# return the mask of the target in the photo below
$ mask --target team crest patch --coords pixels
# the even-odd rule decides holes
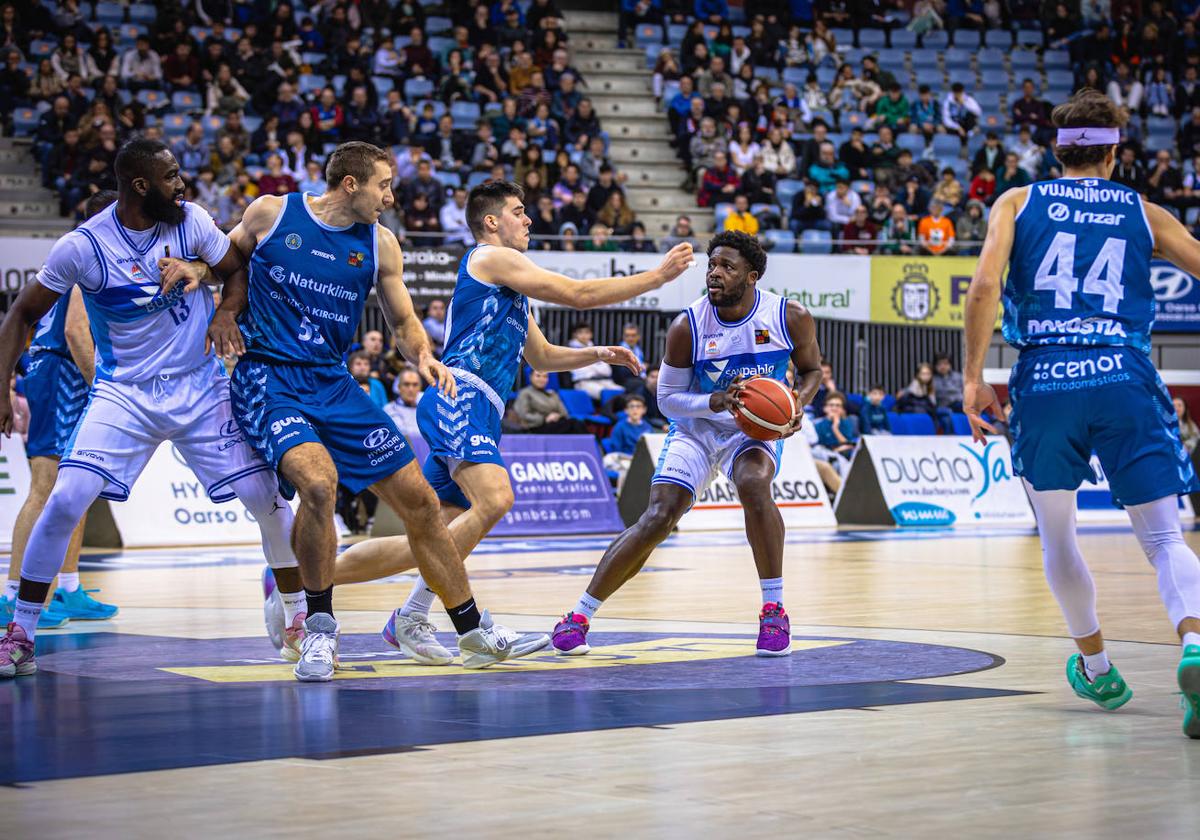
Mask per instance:
[[[291,233],[284,239],[286,247],[292,250],[298,250],[302,245],[302,239],[297,233]]]
[[[706,354],[711,355],[716,355],[719,351],[719,347],[716,339],[709,339],[706,345]]]
[[[357,251],[351,251],[348,258],[348,262],[351,266],[360,267],[364,264],[365,258],[365,253]]]
[[[768,344],[770,340],[769,330],[765,329],[754,331],[755,341],[755,345],[761,345]]]

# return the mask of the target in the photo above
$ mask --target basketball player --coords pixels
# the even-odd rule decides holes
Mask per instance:
[[[181,200],[184,187],[176,160],[163,143],[137,138],[121,148],[114,163],[120,192],[117,202],[58,240],[34,283],[25,287],[0,326],[0,375],[10,376],[29,330],[62,297],[78,285],[83,293],[97,347],[95,381],[89,402],[64,448],[57,481],[31,533],[24,560],[13,621],[0,641],[0,676],[26,675],[37,671],[33,644],[37,622],[51,582],[64,562],[72,533],[97,495],[121,502],[160,443],[170,439],[203,483],[210,498],[218,502],[240,498],[259,523],[268,560],[281,568],[296,565],[288,544],[291,510],[277,504],[277,484],[267,465],[256,456],[233,421],[224,366],[207,351],[207,329],[213,309],[212,294],[197,283],[178,280],[189,271],[180,258],[194,257],[213,266],[218,277],[244,276],[241,259],[202,208]],[[11,434],[13,412],[6,389],[0,392],[0,433]],[[168,276],[177,282],[159,287]]]
[[[457,380],[457,395],[427,389],[417,409],[421,433],[431,450],[424,471],[440,500],[443,514],[461,556],[466,557],[513,506],[513,492],[499,445],[505,397],[518,377],[522,354],[537,371],[568,371],[600,361],[620,364],[639,374],[642,366],[627,347],[566,348],[549,344],[529,312],[529,297],[582,309],[618,303],[653,290],[678,277],[693,260],[690,243],[672,248],[657,269],[628,276],[578,281],[541,268],[526,257],[531,219],[525,212],[522,188],[510,182],[494,181],[473,188],[468,200],[466,220],[478,244],[462,258],[447,318],[446,344],[442,359]],[[451,654],[436,641],[428,616],[435,592],[420,578],[405,605],[394,612],[383,632],[384,639],[423,665],[449,664]],[[360,542],[337,559],[336,582],[352,583],[382,578],[414,567],[407,537],[391,537]]]
[[[579,603],[555,626],[552,641],[558,654],[586,655],[589,624],[600,605],[636,574],[706,487],[717,469],[723,471],[736,487],[744,510],[747,537],[758,572],[763,603],[756,651],[759,656],[784,656],[790,653],[790,623],[783,606],[782,564],[785,528],[770,488],[782,453],[783,442],[766,443],[749,438],[738,427],[732,412],[746,377],[766,376],[786,383],[789,359],[795,366],[797,410],[788,435],[799,429],[805,406],[821,384],[821,357],[812,316],[799,304],[756,288],[766,268],[767,256],[754,238],[742,232],[721,232],[708,245],[707,295],[690,305],[670,326],[657,392],[660,409],[672,422],[654,474],[648,507],[637,522],[610,544]]]
[[[1181,538],[1176,497],[1200,488],[1180,435],[1171,398],[1148,358],[1155,305],[1150,279],[1150,258],[1157,253],[1189,273],[1200,274],[1200,245],[1174,217],[1125,186],[1109,180],[1125,113],[1103,94],[1087,88],[1054,109],[1052,117],[1057,129],[1055,153],[1065,170],[1063,178],[1005,192],[993,207],[986,240],[966,301],[965,410],[977,441],[994,428],[980,416],[986,409],[1001,417],[994,389],[983,382],[983,365],[992,334],[1005,266],[1003,335],[1021,354],[1010,378],[1014,472],[1022,476],[1036,516],[1048,582],[1079,650],[1067,663],[1067,679],[1077,695],[1110,710],[1125,704],[1133,694],[1106,653],[1097,614],[1094,585],[1076,541],[1076,489],[1094,476],[1089,459],[1095,451],[1109,480],[1115,500],[1127,509],[1136,536],[1157,574],[1160,595],[1184,646],[1177,677],[1186,701],[1185,734],[1200,739],[1200,562]]]
[[[336,665],[339,628],[331,609],[336,545],[333,516],[338,482],[354,495],[369,488],[403,519],[422,576],[441,597],[456,628],[464,667],[480,668],[537,651],[549,642],[544,634],[521,636],[492,622],[475,604],[460,555],[439,515],[437,499],[414,459],[411,448],[387,414],[370,401],[342,361],[358,327],[366,298],[374,285],[384,314],[395,331],[398,348],[430,383],[452,398],[456,387],[452,374],[434,358],[426,333],[402,281],[402,255],[394,234],[376,222],[392,203],[390,154],[366,142],[349,142],[338,147],[327,162],[327,192],[318,198],[303,194],[259,197],[249,208],[231,238],[250,263],[249,307],[241,322],[246,349],[233,374],[233,399],[238,421],[254,445],[300,497],[293,538],[306,592],[306,611],[292,617],[291,631],[304,634],[294,675],[301,681],[331,680]]]
[[[0,605],[0,624],[7,625],[13,617],[23,559],[31,528],[40,514],[53,487],[64,446],[87,403],[88,390],[94,375],[94,345],[80,290],[75,289],[69,298],[60,299],[38,322],[28,351],[31,358],[24,376],[25,393],[30,409],[29,433],[26,448],[31,476],[29,493],[14,523],[8,578]],[[118,607],[96,601],[80,586],[78,565],[86,515],[71,535],[66,559],[58,578],[58,585],[38,620],[38,629],[60,628],[70,620],[104,620],[117,615]],[[88,199],[85,216],[89,219],[118,199],[114,191],[102,191]]]

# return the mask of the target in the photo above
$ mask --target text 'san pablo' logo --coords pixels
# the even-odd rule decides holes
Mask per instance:
[[[297,233],[290,233],[284,239],[286,247],[292,250],[298,250],[302,245],[302,239]]]
[[[1068,218],[1070,211],[1067,205],[1061,202],[1056,202],[1048,206],[1047,214],[1051,221],[1060,222],[1064,221]]]
[[[904,266],[905,277],[894,287],[891,297],[892,309],[904,320],[917,322],[924,321],[936,314],[940,301],[940,296],[937,288],[927,275],[928,267],[921,263],[911,263]]]

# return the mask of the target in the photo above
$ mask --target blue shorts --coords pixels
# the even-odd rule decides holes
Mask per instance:
[[[501,435],[501,415],[484,393],[460,380],[456,399],[451,400],[435,388],[426,389],[417,408],[417,422],[422,436],[431,450],[424,466],[424,474],[441,501],[465,509],[470,508],[470,503],[451,475],[460,462],[489,463],[506,466],[498,448]]]
[[[368,397],[344,366],[284,366],[243,358],[234,369],[231,381],[232,412],[251,445],[276,471],[285,452],[303,443],[318,443],[328,451],[337,469],[339,484],[356,494],[395,473],[415,459],[411,447],[389,416]],[[281,480],[281,488],[289,498],[295,492]]]
[[[1095,451],[1108,478],[1115,502],[1126,507],[1200,490],[1190,457],[1182,444],[1172,398],[1146,355],[1128,347],[1080,348],[1041,347],[1023,351],[1012,373],[1009,386],[1012,405],[1013,472],[1024,477],[1037,490],[1074,490],[1095,479],[1089,457]]]
[[[31,412],[26,452],[29,457],[49,457],[60,458],[87,404],[90,389],[72,360],[52,352],[42,351],[32,356],[24,377],[24,392]]]

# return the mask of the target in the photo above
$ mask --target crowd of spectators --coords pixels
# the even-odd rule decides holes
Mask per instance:
[[[395,154],[395,209],[382,220],[402,237],[424,244],[472,244],[465,218],[466,188],[490,178],[511,178],[523,186],[538,248],[565,234],[570,250],[613,250],[612,235],[646,234],[623,195],[623,179],[607,156],[608,138],[587,94],[587,81],[571,61],[570,42],[556,0],[466,0],[442,5],[443,17],[412,0],[327,0],[312,4],[169,0],[149,8],[152,16],[139,22],[138,7],[100,3],[90,18],[75,0],[65,0],[53,10],[34,2],[0,6],[0,110],[11,129],[33,134],[44,185],[60,193],[63,215],[76,214],[89,193],[112,186],[112,161],[119,144],[135,133],[168,141],[182,166],[190,199],[204,205],[225,230],[234,227],[248,203],[262,193],[323,192],[323,159],[337,143],[357,139],[391,147]],[[22,126],[13,115],[35,108],[36,121]],[[101,17],[99,6],[114,6],[118,20]]]

